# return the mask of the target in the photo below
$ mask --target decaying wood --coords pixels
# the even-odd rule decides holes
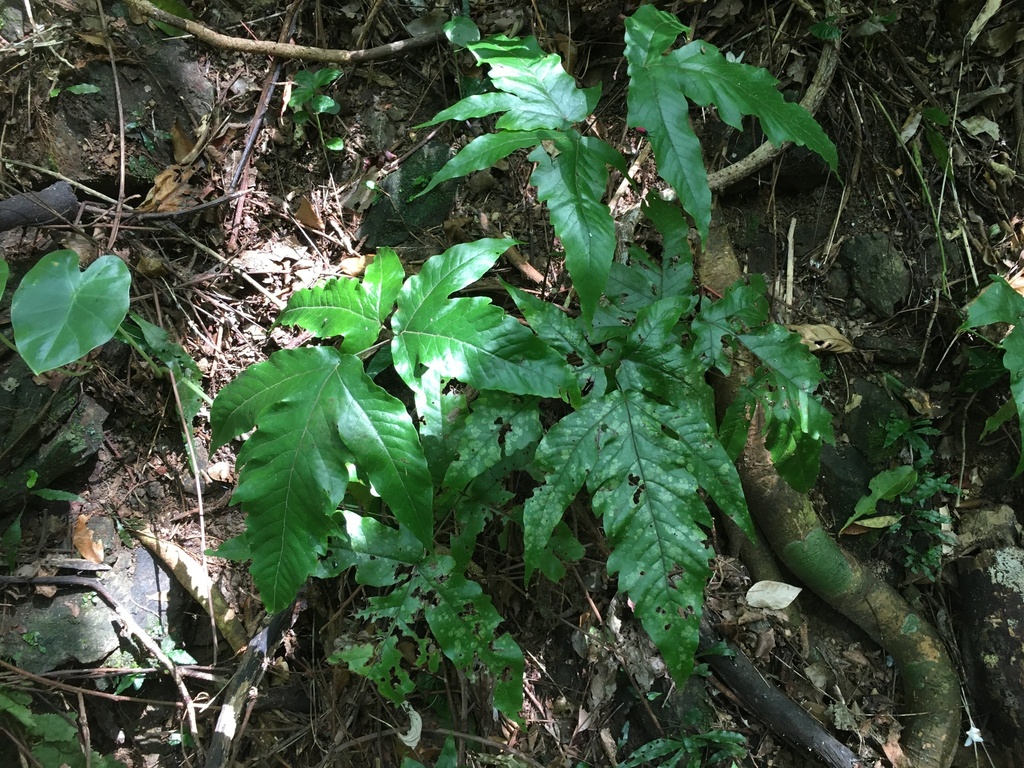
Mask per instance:
[[[0,232],[21,227],[38,226],[48,224],[65,222],[74,217],[79,206],[79,202],[70,184],[64,181],[59,181],[38,192],[22,193],[0,201]]]
[[[717,677],[759,718],[775,733],[792,745],[813,755],[832,768],[855,768],[862,765],[857,755],[833,737],[806,711],[765,679],[747,658],[735,648],[730,646],[733,656],[710,654],[703,658]],[[700,650],[706,651],[720,641],[704,616],[700,626]]]
[[[230,763],[232,751],[237,748],[237,739],[239,735],[239,725],[247,708],[253,706],[265,671],[270,659],[281,642],[285,631],[290,628],[294,620],[294,612],[292,607],[265,620],[263,628],[250,640],[246,652],[224,693],[222,705],[208,753],[205,768],[222,768]]]

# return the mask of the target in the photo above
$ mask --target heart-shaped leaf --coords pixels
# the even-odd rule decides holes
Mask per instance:
[[[113,254],[100,257],[83,272],[79,271],[79,257],[72,249],[49,253],[27,273],[13,296],[11,318],[17,348],[33,372],[38,374],[75,361],[111,339],[126,315],[129,307],[131,276],[125,263]]]

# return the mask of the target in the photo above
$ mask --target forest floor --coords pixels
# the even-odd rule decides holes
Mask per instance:
[[[74,225],[13,229],[1,235],[12,284],[45,253],[70,247],[86,262],[114,252],[133,269],[132,310],[165,330],[196,361],[210,397],[272,351],[308,344],[310,338],[273,324],[291,293],[334,276],[360,276],[374,250],[393,246],[411,273],[432,253],[499,231],[514,238],[543,280],[540,286],[506,263],[473,289],[508,305],[496,276],[562,304],[572,299],[556,241],[529,179],[532,164],[519,152],[424,207],[406,210],[397,173],[419,181],[489,123],[485,119],[418,129],[482,73],[435,34],[448,16],[447,4],[382,2],[212,3],[192,9],[203,23],[231,36],[357,51],[421,35],[433,40],[360,65],[339,65],[340,76],[321,90],[338,106],[300,130],[287,103],[297,73],[329,67],[230,50],[189,37],[172,40],[118,3],[4,2],[0,198],[68,180],[82,204]],[[795,99],[810,85],[830,27],[841,35],[840,64],[816,117],[839,150],[836,176],[797,151],[718,193],[707,260],[734,253],[746,272],[766,275],[776,321],[799,327],[820,353],[826,402],[836,418],[838,443],[823,456],[822,481],[812,494],[824,521],[838,535],[876,472],[911,462],[940,484],[882,522],[848,528],[840,537],[929,616],[956,660],[964,683],[964,729],[977,722],[991,755],[965,748],[955,764],[1000,763],[1001,736],[988,716],[998,710],[965,649],[960,560],[989,543],[962,530],[967,515],[997,514],[1012,540],[1016,533],[1018,437],[1003,429],[978,442],[983,424],[1008,397],[1005,379],[988,389],[969,387],[985,347],[958,333],[966,305],[995,273],[1013,276],[1024,245],[1024,27],[1018,5],[979,19],[978,3],[853,3],[828,20],[802,3],[715,1],[665,4],[700,38],[773,73]],[[5,584],[0,612],[0,691],[30,692],[35,713],[75,713],[80,738],[129,766],[198,764],[182,728],[180,689],[140,661],[88,584],[99,572],[181,669],[207,740],[238,658],[187,592],[189,579],[130,531],[145,526],[208,574],[237,617],[244,643],[259,632],[265,612],[245,566],[202,554],[243,531],[244,515],[231,501],[236,443],[210,454],[208,410],[193,425],[199,472],[190,469],[172,387],[114,341],[70,376],[35,379],[35,386],[72,389],[108,411],[94,456],[48,485],[78,496],[71,502],[20,495],[0,512],[0,532],[20,520],[20,538],[4,537],[4,556],[18,582]],[[480,578],[529,662],[523,724],[494,720],[484,688],[443,666],[411,703],[422,719],[422,739],[413,750],[396,737],[410,728],[408,715],[379,696],[371,684],[326,659],[343,639],[374,631],[356,617],[367,591],[346,577],[310,583],[268,674],[234,737],[236,765],[397,765],[404,755],[432,765],[447,734],[455,731],[462,764],[612,765],[654,738],[699,733],[694,760],[710,760],[716,730],[742,734],[747,766],[803,766],[811,760],[782,742],[720,682],[698,676],[680,693],[666,677],[638,682],[624,658],[651,654],[605,571],[601,534],[591,520],[586,555],[559,585],[511,571],[507,542],[497,524],[475,560]],[[883,650],[807,591],[799,596],[800,615],[747,605],[750,576],[717,526],[715,574],[706,594],[723,634],[750,656],[765,675],[870,765],[899,764],[900,679]],[[644,189],[659,188],[643,132],[627,127],[622,22],[636,4],[602,0],[512,3],[470,3],[470,16],[484,34],[535,35],[583,85],[604,85],[591,131],[620,149]],[[690,111],[711,172],[728,165],[755,144],[721,125],[712,109]],[[623,619],[618,646],[598,655],[582,638],[603,619]],[[30,738],[6,723],[0,736],[27,753]],[[30,456],[10,428],[3,454]],[[636,204],[629,191],[615,201],[620,215]],[[45,581],[74,572],[78,583]]]

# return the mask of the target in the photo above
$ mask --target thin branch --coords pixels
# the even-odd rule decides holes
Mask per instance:
[[[158,8],[146,0],[129,0],[130,7],[138,13],[187,32],[203,42],[222,49],[295,59],[337,64],[353,64],[387,59],[404,52],[432,45],[443,38],[443,32],[439,31],[372,48],[354,51],[330,49],[233,37],[221,34],[198,22],[181,18]]]

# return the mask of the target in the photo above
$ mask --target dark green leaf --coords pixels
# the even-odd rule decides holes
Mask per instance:
[[[481,240],[473,243],[455,246],[427,261],[420,273],[408,280],[399,295],[398,306],[392,325],[395,335],[392,348],[396,369],[410,387],[416,388],[417,368],[422,365],[432,368],[447,378],[455,378],[479,389],[494,389],[515,394],[555,397],[572,382],[567,364],[554,350],[488,300],[482,297],[450,299],[450,294],[477,280],[513,242],[508,240]]]
[[[269,611],[280,610],[294,598],[305,579],[316,570],[318,557],[325,552],[328,537],[339,533],[331,515],[344,496],[349,476],[348,465],[356,462],[399,521],[424,544],[432,541],[432,485],[416,432],[403,404],[367,378],[358,359],[330,348],[318,347],[277,352],[266,362],[251,367],[217,396],[211,414],[215,446],[257,425],[257,430],[242,448],[238,460],[240,480],[234,498],[248,512],[246,541],[253,558],[252,574]]]
[[[582,137],[573,130],[555,141],[552,155],[539,146],[529,157],[537,165],[530,179],[537,187],[538,199],[547,203],[555,230],[565,248],[565,262],[579,297],[584,321],[591,323],[599,299],[604,291],[616,245],[615,228],[608,206],[601,201],[609,175],[602,156],[609,147],[598,139]]]

